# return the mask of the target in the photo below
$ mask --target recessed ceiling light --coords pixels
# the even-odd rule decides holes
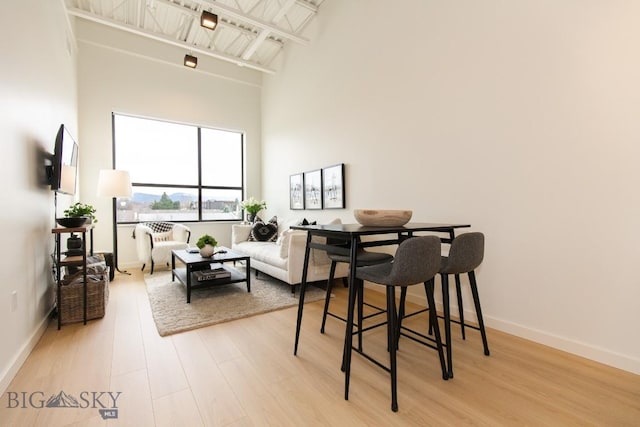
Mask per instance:
[[[184,65],[187,67],[192,68],[196,68],[197,66],[198,58],[192,55],[188,54],[186,54],[184,58]]]
[[[202,27],[212,30],[217,26],[218,19],[217,15],[207,11],[203,11],[201,17],[200,23]]]

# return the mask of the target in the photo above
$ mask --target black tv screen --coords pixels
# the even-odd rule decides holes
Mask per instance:
[[[61,193],[74,195],[76,191],[78,155],[78,148],[77,144],[65,126],[61,124],[56,137],[51,172],[51,178],[50,182],[52,190]]]

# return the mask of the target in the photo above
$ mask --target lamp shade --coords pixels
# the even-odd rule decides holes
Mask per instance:
[[[132,194],[132,190],[130,176],[128,171],[111,169],[107,170],[100,170],[98,180],[98,187],[97,192],[98,196],[112,197],[130,197]]]

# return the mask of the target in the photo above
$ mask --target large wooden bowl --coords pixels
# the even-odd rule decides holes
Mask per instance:
[[[364,209],[354,209],[354,216],[357,222],[365,226],[401,226],[409,222],[412,216],[412,210],[386,210]]]

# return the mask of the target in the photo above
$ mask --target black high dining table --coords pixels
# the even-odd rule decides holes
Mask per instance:
[[[300,225],[289,227],[294,229],[307,231],[307,236],[299,299],[294,350],[294,355],[297,355],[307,280],[308,265],[311,248],[350,256],[347,321],[346,327],[344,355],[351,355],[352,343],[354,309],[357,286],[352,285],[356,279],[357,254],[359,248],[379,246],[396,245],[418,232],[427,232],[444,233],[448,237],[442,237],[441,242],[450,244],[454,238],[456,229],[470,227],[468,224],[408,223],[402,226],[365,226],[358,224]],[[351,358],[347,356],[344,360],[345,382],[345,399],[348,399],[348,384]],[[365,236],[381,236],[386,238],[378,240],[361,240]],[[328,244],[312,240],[314,236],[326,237]]]

